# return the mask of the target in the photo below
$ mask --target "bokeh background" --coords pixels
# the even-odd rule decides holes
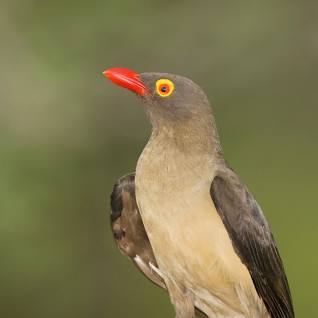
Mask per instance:
[[[166,294],[150,283],[115,249],[109,226],[109,195],[116,179],[125,173],[133,171],[138,157],[150,133],[150,127],[137,98],[127,91],[117,88],[103,78],[101,72],[106,68],[116,66],[127,67],[140,71],[161,71],[185,75],[193,79],[203,87],[212,102],[227,159],[253,192],[269,219],[284,261],[294,300],[297,317],[318,317],[317,277],[318,261],[317,249],[318,227],[317,194],[318,131],[317,126],[318,17],[317,1],[109,1],[68,1],[2,0],[0,4],[0,305],[0,317],[59,317],[63,318],[114,317],[173,317],[173,312]]]

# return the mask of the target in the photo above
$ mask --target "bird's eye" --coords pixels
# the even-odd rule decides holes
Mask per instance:
[[[156,90],[157,94],[161,96],[162,97],[167,97],[171,95],[174,89],[174,85],[173,82],[167,79],[161,79],[156,82]]]

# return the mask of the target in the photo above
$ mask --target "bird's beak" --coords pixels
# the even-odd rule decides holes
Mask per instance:
[[[110,68],[112,69],[104,70],[103,75],[116,84],[132,91],[141,96],[144,96],[148,90],[148,89],[145,85],[140,79],[140,78],[139,74],[131,70],[124,68]]]

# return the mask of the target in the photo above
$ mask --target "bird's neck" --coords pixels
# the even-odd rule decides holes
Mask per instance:
[[[218,139],[212,125],[195,125],[192,121],[191,125],[176,125],[173,127],[166,126],[158,127],[154,127],[151,137],[147,145],[141,155],[138,161],[136,173],[136,178],[146,180],[151,186],[164,188],[168,191],[182,185],[185,190],[187,183],[192,186],[203,181],[212,181],[216,162],[221,156],[221,152]]]
[[[174,122],[175,123],[166,122],[153,124],[153,128],[152,133],[145,150],[150,152],[160,152],[164,158],[168,154],[172,154],[175,156],[172,161],[178,161],[178,159],[186,158],[187,161],[196,158],[201,158],[201,162],[207,157],[210,159],[214,157],[221,156],[221,149],[218,134],[215,126],[213,117],[209,117],[204,120],[197,120],[194,118],[188,121]]]

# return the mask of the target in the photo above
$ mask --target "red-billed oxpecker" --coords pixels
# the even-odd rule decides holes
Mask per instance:
[[[141,98],[152,125],[152,134],[138,161],[135,173],[122,177],[114,187],[111,199],[112,212],[111,216],[112,228],[115,240],[120,250],[131,259],[144,274],[155,283],[168,291],[177,318],[190,318],[200,315],[205,317],[230,318],[293,318],[294,314],[290,291],[282,262],[269,226],[260,207],[252,195],[236,174],[228,165],[224,159],[214,118],[208,99],[200,87],[185,77],[164,73],[138,73],[124,68],[113,68],[104,72],[105,76],[113,82],[136,93]]]

